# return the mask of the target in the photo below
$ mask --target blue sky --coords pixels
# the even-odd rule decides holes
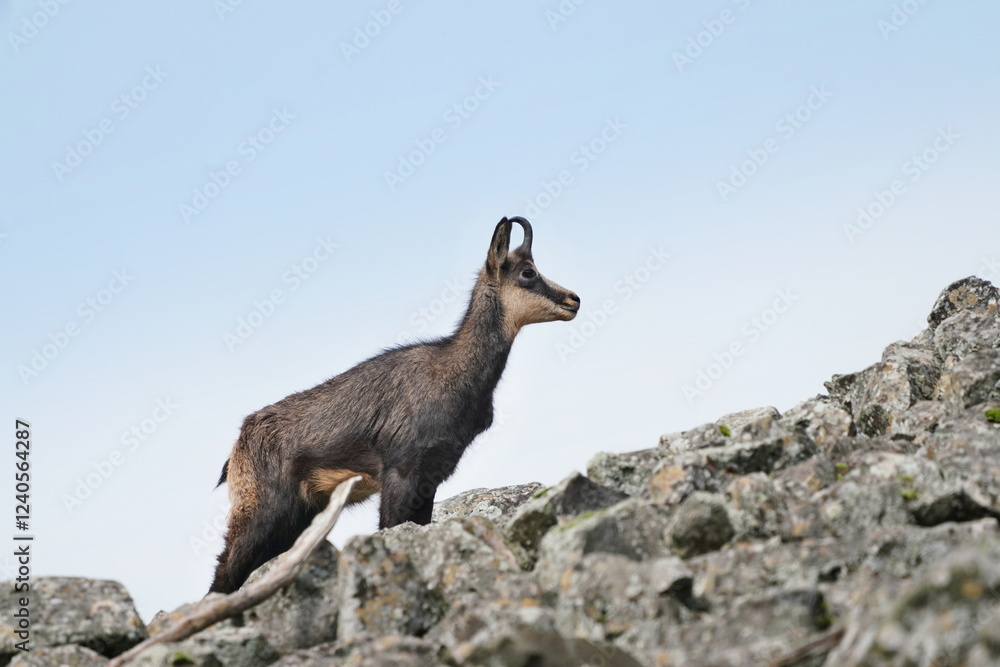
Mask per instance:
[[[33,424],[31,532],[36,535],[34,573],[115,578],[127,584],[145,617],[205,593],[221,541],[213,527],[225,513],[225,492],[213,486],[244,415],[314,384],[399,341],[448,333],[459,316],[496,222],[504,215],[528,215],[534,225],[539,270],[583,297],[577,321],[531,326],[520,335],[497,396],[498,424],[472,447],[439,498],[473,487],[558,481],[601,450],[624,451],[654,446],[660,433],[690,428],[734,410],[770,404],[784,410],[820,391],[825,378],[875,362],[886,343],[915,336],[941,287],[971,273],[996,280],[1000,77],[995,33],[1000,7],[991,2],[849,1],[819,4],[719,0],[711,3],[593,2],[424,3],[408,0],[349,3],[176,2],[161,6],[18,0],[1,5],[0,115],[0,261],[4,414]],[[334,532],[334,542],[375,529],[376,511],[371,505],[351,512]]]

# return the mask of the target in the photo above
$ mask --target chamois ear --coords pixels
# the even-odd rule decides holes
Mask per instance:
[[[495,229],[492,239],[486,263],[486,271],[492,277],[499,278],[501,273],[501,268],[508,255],[512,224],[505,216],[498,224]]]

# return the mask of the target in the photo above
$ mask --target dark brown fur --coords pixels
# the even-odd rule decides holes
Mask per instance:
[[[225,544],[210,591],[230,592],[239,588],[254,569],[290,547],[340,483],[357,474],[364,476],[349,500],[357,503],[380,491],[380,529],[408,521],[429,524],[437,486],[453,473],[466,447],[493,422],[492,396],[505,366],[515,336],[522,326],[535,322],[574,319],[580,298],[538,274],[531,254],[531,226],[522,218],[504,219],[496,227],[486,262],[475,284],[465,316],[455,334],[434,341],[390,349],[313,388],[292,395],[247,417],[219,482],[228,481],[232,507]],[[525,243],[508,253],[512,221],[525,227]]]

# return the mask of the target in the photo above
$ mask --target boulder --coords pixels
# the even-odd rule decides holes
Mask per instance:
[[[935,329],[944,321],[956,313],[963,310],[972,312],[979,315],[994,317],[1000,315],[1000,290],[988,282],[973,276],[956,281],[944,289],[935,302],[927,320],[930,328]]]
[[[989,349],[971,353],[958,361],[941,376],[936,391],[940,399],[950,411],[959,411],[975,405],[1000,402],[1000,349]]]
[[[933,344],[938,357],[944,361],[959,360],[974,352],[1000,347],[1000,314],[991,316],[978,314],[970,310],[961,310],[940,323],[933,334]]]
[[[748,424],[762,420],[778,420],[781,416],[777,409],[771,406],[766,406],[727,414],[719,418],[714,424],[727,427],[731,434],[736,434],[743,430]]]
[[[626,498],[624,493],[600,485],[577,473],[575,473],[554,487],[536,493],[533,498],[520,507],[507,526],[507,532],[510,537],[533,555],[545,533],[562,520],[575,517],[585,513],[604,509]]]
[[[725,500],[721,495],[702,492],[695,492],[684,500],[674,514],[667,530],[672,547],[675,553],[685,558],[698,555],[719,549],[736,534],[729,516]]]
[[[534,572],[543,589],[547,591],[558,591],[565,572],[578,568],[586,555],[596,553],[620,555],[635,561],[672,555],[665,539],[668,515],[663,509],[638,499],[629,499],[606,509],[585,513],[550,530],[542,539]]]
[[[472,595],[479,599],[485,599],[508,592],[516,587],[527,595],[537,595],[538,591],[529,575],[521,570],[528,565],[527,556],[520,546],[507,540],[494,523],[480,516],[473,516],[425,526],[407,523],[382,532],[376,537],[384,542],[386,549],[395,554],[405,554],[407,559],[414,567],[421,582],[431,594],[450,604],[460,597]]]
[[[165,665],[191,667],[264,667],[276,661],[280,656],[277,650],[256,630],[249,628],[227,627],[219,627],[204,630],[180,642],[158,644],[150,647],[128,663],[129,667],[161,667]]]
[[[148,633],[136,610],[132,599],[122,585],[115,581],[67,577],[39,577],[32,581],[28,597],[31,620],[31,648],[40,648],[74,644],[86,647],[103,656],[113,657],[148,637]],[[25,594],[16,590],[14,580],[0,583],[0,661],[8,660],[19,652],[15,645],[19,640],[15,634],[14,620]]]
[[[580,637],[565,636],[558,631],[552,610],[532,602],[514,601],[496,601],[484,605],[462,606],[454,609],[428,637],[447,648],[449,657],[458,665],[501,667],[576,667],[580,665],[606,665],[610,667],[640,667],[641,663],[626,652],[606,642],[597,642]]]
[[[658,447],[631,452],[621,453],[598,452],[587,464],[587,476],[595,482],[607,488],[613,489],[630,496],[640,494],[647,484],[657,464],[669,454],[664,448]]]
[[[637,562],[621,555],[596,553],[584,557],[579,568],[569,571],[562,581],[555,613],[556,625],[563,636],[583,637],[594,642],[612,642],[641,660],[648,661],[668,638],[668,629],[692,619],[699,602],[692,597],[692,574],[690,569],[677,557],[655,558],[647,561]]]
[[[369,638],[365,641],[357,642],[322,644],[306,650],[294,651],[273,664],[273,667],[326,667],[330,665],[349,664],[353,667],[437,667],[441,664],[438,658],[439,646],[425,640],[410,636],[390,634]]]
[[[838,376],[826,385],[831,393],[839,398],[852,415],[857,431],[871,438],[887,433],[895,420],[917,402],[934,398],[937,384],[941,375],[941,368],[937,356],[932,350],[905,343],[894,343],[884,350],[881,362],[851,376]]]
[[[77,645],[63,645],[63,646],[40,648],[16,655],[7,666],[9,667],[101,667],[107,664],[108,659],[90,649]]]
[[[380,534],[352,538],[341,552],[338,565],[338,587],[340,594],[337,637],[342,641],[356,641],[371,635],[397,634],[415,636],[422,636],[440,620],[447,609],[447,605],[440,593],[430,589],[408,553],[390,546],[399,542]]]
[[[502,525],[508,521],[519,506],[526,502],[534,495],[546,487],[538,482],[492,489],[478,488],[463,492],[448,499],[434,503],[432,522],[442,522],[450,518],[457,517],[482,516]]]

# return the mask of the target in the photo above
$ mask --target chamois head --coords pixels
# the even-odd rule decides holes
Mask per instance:
[[[484,278],[496,291],[504,311],[504,327],[511,339],[526,324],[560,320],[567,321],[575,318],[580,306],[580,298],[574,293],[542,276],[535,265],[531,250],[532,230],[530,223],[524,217],[516,216],[509,219],[505,217],[498,224],[494,232],[484,270]],[[524,239],[521,245],[512,251],[508,250],[513,222],[518,223],[524,230]]]

